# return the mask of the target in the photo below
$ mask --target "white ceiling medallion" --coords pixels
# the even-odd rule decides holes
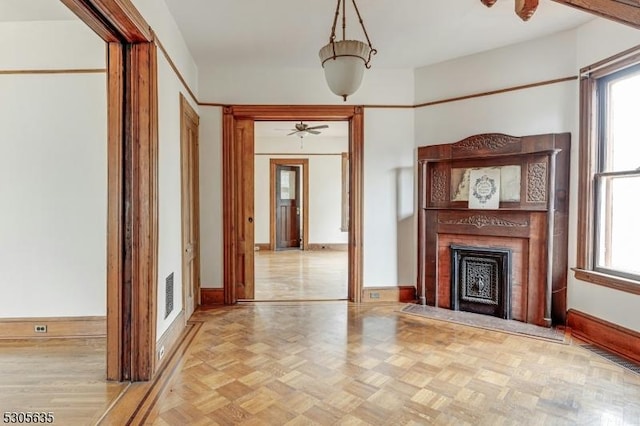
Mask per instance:
[[[342,97],[344,101],[351,95],[357,91],[361,84],[365,68],[369,70],[371,57],[376,54],[377,50],[373,48],[356,4],[355,0],[352,0],[353,7],[363,30],[367,42],[346,39],[346,0],[337,0],[337,4],[329,42],[328,44],[321,48],[319,54],[328,86],[333,93]],[[342,40],[336,41],[336,26],[340,13],[342,13]]]

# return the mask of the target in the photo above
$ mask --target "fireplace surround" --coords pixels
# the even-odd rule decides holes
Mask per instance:
[[[417,294],[421,303],[455,310],[451,284],[453,275],[451,245],[489,249],[507,249],[511,251],[510,263],[510,314],[512,319],[539,325],[564,324],[566,316],[567,239],[570,134],[549,134],[518,137],[494,133],[477,135],[449,144],[418,147],[418,192],[419,204],[418,227],[418,271]],[[469,172],[483,168],[501,169],[500,200],[497,208],[469,208]]]

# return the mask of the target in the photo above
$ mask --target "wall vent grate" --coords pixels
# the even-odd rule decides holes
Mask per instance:
[[[174,274],[173,272],[166,278],[165,285],[165,314],[164,318],[166,319],[173,310],[174,306]]]

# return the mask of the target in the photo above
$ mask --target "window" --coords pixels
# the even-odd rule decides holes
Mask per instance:
[[[589,70],[582,76],[581,88],[581,167],[578,256],[578,278],[638,293],[633,287],[640,287],[640,264],[637,253],[640,240],[640,67],[637,56],[620,60],[616,63],[608,63],[594,71]],[[592,274],[583,274],[588,270]]]

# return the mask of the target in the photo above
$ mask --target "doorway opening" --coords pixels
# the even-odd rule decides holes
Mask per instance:
[[[308,173],[309,169],[309,160],[304,158],[296,159],[278,159],[270,158],[270,176],[269,183],[270,201],[269,224],[270,228],[269,249],[274,250],[295,250],[308,249],[308,223],[309,211],[308,207],[309,191]]]
[[[325,180],[336,177],[339,183],[346,175],[348,195],[344,196],[340,184],[332,191],[341,203],[349,208],[347,212],[337,211],[338,222],[335,228],[343,237],[345,242],[340,244],[345,253],[346,268],[343,273],[346,277],[346,297],[353,302],[361,302],[362,290],[362,207],[363,111],[361,107],[342,106],[232,106],[223,109],[223,198],[225,207],[223,212],[224,234],[224,292],[226,304],[232,304],[240,300],[256,300],[256,265],[254,260],[272,247],[268,236],[270,227],[260,217],[269,215],[271,208],[259,208],[256,204],[259,197],[269,197],[270,189],[260,190],[257,186],[270,182],[268,178],[258,179],[257,175],[262,167],[269,168],[269,161],[259,161],[259,152],[256,148],[255,123],[260,122],[309,121],[314,123],[324,121],[341,122],[347,130],[346,149],[337,151],[336,160],[337,164],[346,166],[348,173],[344,174],[341,167],[334,173],[319,176],[319,188],[327,187]],[[321,240],[314,247],[314,185],[314,166],[311,159],[327,157],[320,152],[311,152],[303,156],[300,152],[300,146],[306,147],[310,139],[291,136],[280,143],[296,146],[297,151],[281,151],[282,145],[271,145],[268,152],[279,158],[309,158],[309,178],[305,181],[310,184],[309,195],[309,225],[301,224],[302,250],[272,250],[272,253],[298,253],[301,257],[310,254],[314,248],[330,248],[331,244]],[[309,238],[308,250],[304,250],[305,235]],[[304,175],[299,186],[304,186]],[[300,195],[304,202],[304,193]],[[304,278],[297,277],[305,283]]]
[[[342,191],[348,191],[347,176],[342,169],[349,165],[342,160],[349,155],[349,123],[345,121],[320,121],[306,120],[302,122],[286,121],[256,121],[254,128],[254,189],[255,193],[254,212],[255,239],[254,274],[255,301],[294,300],[346,300],[348,295],[348,228],[342,221],[348,215],[348,198]],[[313,131],[302,133],[299,128]]]

